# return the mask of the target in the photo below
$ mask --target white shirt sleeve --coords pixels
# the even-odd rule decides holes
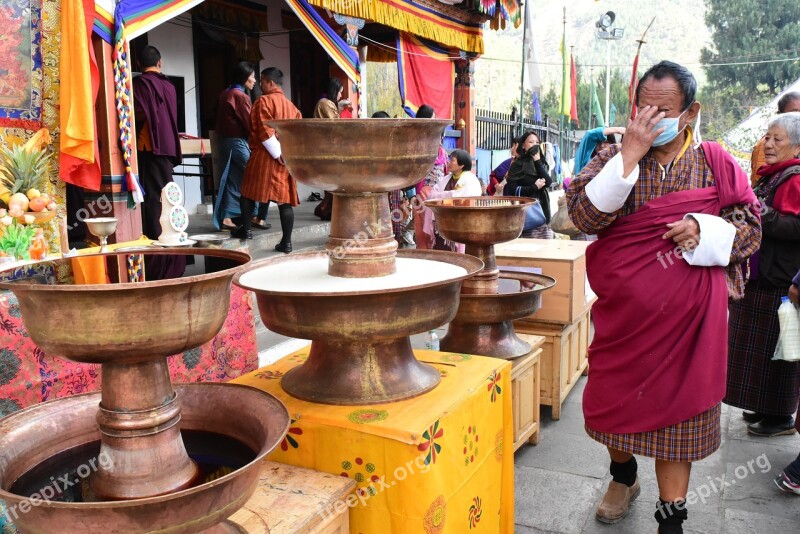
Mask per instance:
[[[266,140],[262,142],[262,144],[272,157],[276,160],[280,158],[282,154],[281,147],[280,143],[275,135]]]
[[[606,213],[613,213],[622,208],[639,177],[639,169],[638,164],[628,177],[623,177],[624,167],[621,153],[617,153],[605,165],[601,170],[589,183],[585,189],[587,196],[593,205],[600,211]]]
[[[731,223],[720,217],[707,214],[689,213],[684,218],[692,217],[696,220],[700,228],[700,239],[697,247],[691,251],[683,251],[682,256],[689,265],[700,266],[727,266],[729,263],[737,228]]]
[[[478,196],[482,196],[482,190],[479,179],[472,173],[468,171],[464,171],[459,178],[455,189],[448,191],[433,189],[428,198],[430,199],[453,198]],[[440,187],[444,188],[452,175],[448,174],[442,182],[444,184]]]

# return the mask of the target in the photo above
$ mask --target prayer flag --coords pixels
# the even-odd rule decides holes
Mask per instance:
[[[600,105],[596,90],[596,84],[593,78],[591,86],[591,103],[593,112],[596,116],[597,120],[595,127],[606,126],[605,122],[602,109]]]
[[[639,57],[642,45],[645,43],[646,34],[655,21],[655,17],[654,16],[650,23],[647,27],[638,41],[637,52],[633,63],[631,80],[629,86],[629,106],[630,112],[629,116],[631,120],[635,118],[637,113],[636,101],[636,91],[638,84],[638,67]]]
[[[639,53],[641,45],[637,50],[637,53],[634,60],[631,80],[629,86],[629,104],[631,112],[630,113],[630,119],[635,118],[637,113],[637,109],[635,101],[636,90],[638,82],[638,69]]]
[[[566,28],[564,28],[561,45],[562,59],[562,90],[559,114],[569,117],[571,113],[571,104],[570,61],[566,41]]]
[[[538,92],[533,92],[533,102],[532,102],[534,113],[534,120],[538,122],[542,120],[541,108],[540,107]]]
[[[533,11],[526,3],[525,8],[526,21],[525,26],[524,44],[525,56],[525,88],[535,94],[541,91],[542,82],[536,53],[534,45],[533,18]]]
[[[580,127],[578,116],[577,97],[577,88],[578,84],[576,66],[575,67],[574,57],[570,54],[570,76],[571,98],[570,115],[571,119],[575,121],[578,127]]]

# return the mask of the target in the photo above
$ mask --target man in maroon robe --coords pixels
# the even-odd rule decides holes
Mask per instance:
[[[182,159],[177,123],[177,100],[175,87],[161,71],[162,67],[161,55],[154,46],[145,46],[137,55],[143,73],[133,79],[133,94],[137,141],[137,156],[139,175],[144,194],[142,206],[142,220],[143,232],[149,239],[158,240],[162,230],[159,219],[161,215],[161,191],[172,179],[173,166],[181,163]],[[185,260],[183,256],[161,256],[149,258],[159,265],[148,263],[147,279],[173,278],[181,276],[185,269]]]
[[[621,147],[614,145],[599,153],[572,182],[566,194],[570,218],[580,231],[600,236],[587,250],[587,274],[598,299],[591,311],[596,333],[588,352],[590,372],[583,401],[586,430],[591,437],[608,447],[612,480],[596,512],[597,521],[614,524],[625,517],[640,488],[635,454],[655,458],[659,498],[655,515],[659,534],[680,534],[692,500],[688,487],[692,463],[713,453],[720,447],[720,409],[725,390],[727,355],[727,297],[741,297],[743,288],[742,263],[758,249],[761,236],[757,203],[746,174],[716,142],[695,146],[690,125],[700,112],[694,77],[685,67],[664,60],[646,72],[637,86],[636,103],[640,112],[627,128]]]

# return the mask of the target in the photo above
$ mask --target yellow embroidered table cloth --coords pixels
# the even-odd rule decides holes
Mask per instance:
[[[513,431],[511,393],[511,364],[503,360],[469,355],[415,350],[416,357],[440,370],[443,379],[434,390],[418,397],[398,402],[368,406],[338,406],[309,403],[290,396],[281,388],[280,379],[285,373],[306,360],[309,351],[307,347],[261,369],[233,380],[271,393],[285,403],[292,418],[289,432],[269,460],[353,478],[357,484],[356,492],[343,502],[317,512],[323,516],[334,515],[336,507],[350,507],[350,532],[359,534],[410,533],[511,533],[514,527]]]

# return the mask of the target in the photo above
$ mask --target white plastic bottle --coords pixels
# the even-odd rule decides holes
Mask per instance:
[[[781,304],[778,310],[778,315],[780,327],[780,333],[778,345],[776,349],[775,359],[781,359],[787,361],[796,361],[800,360],[800,313],[788,297],[784,296]]]
[[[430,330],[427,335],[427,340],[426,338],[425,346],[427,350],[439,351],[439,338],[435,331],[436,330]]]

